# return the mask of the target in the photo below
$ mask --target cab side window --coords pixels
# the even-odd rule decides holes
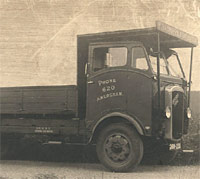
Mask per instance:
[[[142,70],[148,70],[149,67],[148,66],[147,60],[145,54],[144,49],[141,47],[135,47],[133,48],[132,49],[132,55],[131,66],[134,68]]]
[[[125,47],[111,47],[113,48],[107,47],[101,47],[99,48],[95,48],[93,52],[93,71],[95,72],[109,67],[113,67],[122,66],[126,65],[127,61],[127,48]]]

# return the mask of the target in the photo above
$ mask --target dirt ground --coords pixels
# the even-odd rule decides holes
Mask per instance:
[[[113,173],[106,170],[101,164],[93,163],[74,163],[52,162],[26,161],[11,160],[2,160],[0,163],[0,179],[148,179],[190,179],[196,179],[200,178],[200,168],[198,165],[184,166],[176,166],[146,165],[141,165],[133,171],[128,173]]]
[[[26,145],[18,147],[11,147],[11,149],[5,157],[0,159],[0,179],[158,179],[193,179],[200,178],[200,166],[198,162],[193,162],[193,158],[189,159],[191,154],[179,155],[175,161],[171,166],[165,165],[155,165],[143,163],[137,168],[131,172],[127,173],[114,173],[110,172],[100,164],[97,158],[95,150],[95,146],[90,147],[74,146],[65,146],[57,145],[53,146],[43,145],[37,145],[34,143],[31,145]],[[184,163],[183,159],[188,161]]]

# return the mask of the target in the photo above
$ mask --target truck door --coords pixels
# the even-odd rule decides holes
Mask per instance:
[[[95,124],[97,120],[109,113],[114,112],[119,112],[124,113],[136,119],[144,128],[147,127],[151,129],[152,105],[152,73],[145,49],[141,46],[130,44],[122,45],[122,44],[106,46],[91,46],[90,49],[89,74],[87,78],[87,94],[86,125],[91,123]]]
[[[127,108],[128,112],[132,115],[145,127],[145,126],[151,129],[152,105],[152,72],[150,68],[150,64],[148,60],[146,51],[144,50],[146,49],[141,46],[136,45],[131,47],[130,52],[131,53],[129,69],[127,75],[128,73],[127,94]]]
[[[127,79],[128,49],[125,45],[121,44],[117,45],[107,45],[96,45],[90,46],[89,55],[89,65],[87,81],[87,97],[86,120],[86,124],[94,123],[95,125],[96,120],[100,119],[100,118],[108,113],[116,111],[126,111],[127,105],[126,101],[127,101],[126,89],[127,83]]]

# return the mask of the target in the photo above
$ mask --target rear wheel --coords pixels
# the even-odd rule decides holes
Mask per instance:
[[[112,171],[121,172],[129,171],[130,170],[137,166],[140,162],[143,156],[143,143],[140,137],[133,127],[131,127],[126,124],[120,123],[114,123],[104,128],[101,132],[98,138],[97,145],[97,154],[99,159],[101,163]]]

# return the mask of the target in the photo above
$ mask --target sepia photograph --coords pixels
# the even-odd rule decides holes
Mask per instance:
[[[200,0],[0,0],[0,179],[147,179],[200,179],[200,174],[200,11]]]

